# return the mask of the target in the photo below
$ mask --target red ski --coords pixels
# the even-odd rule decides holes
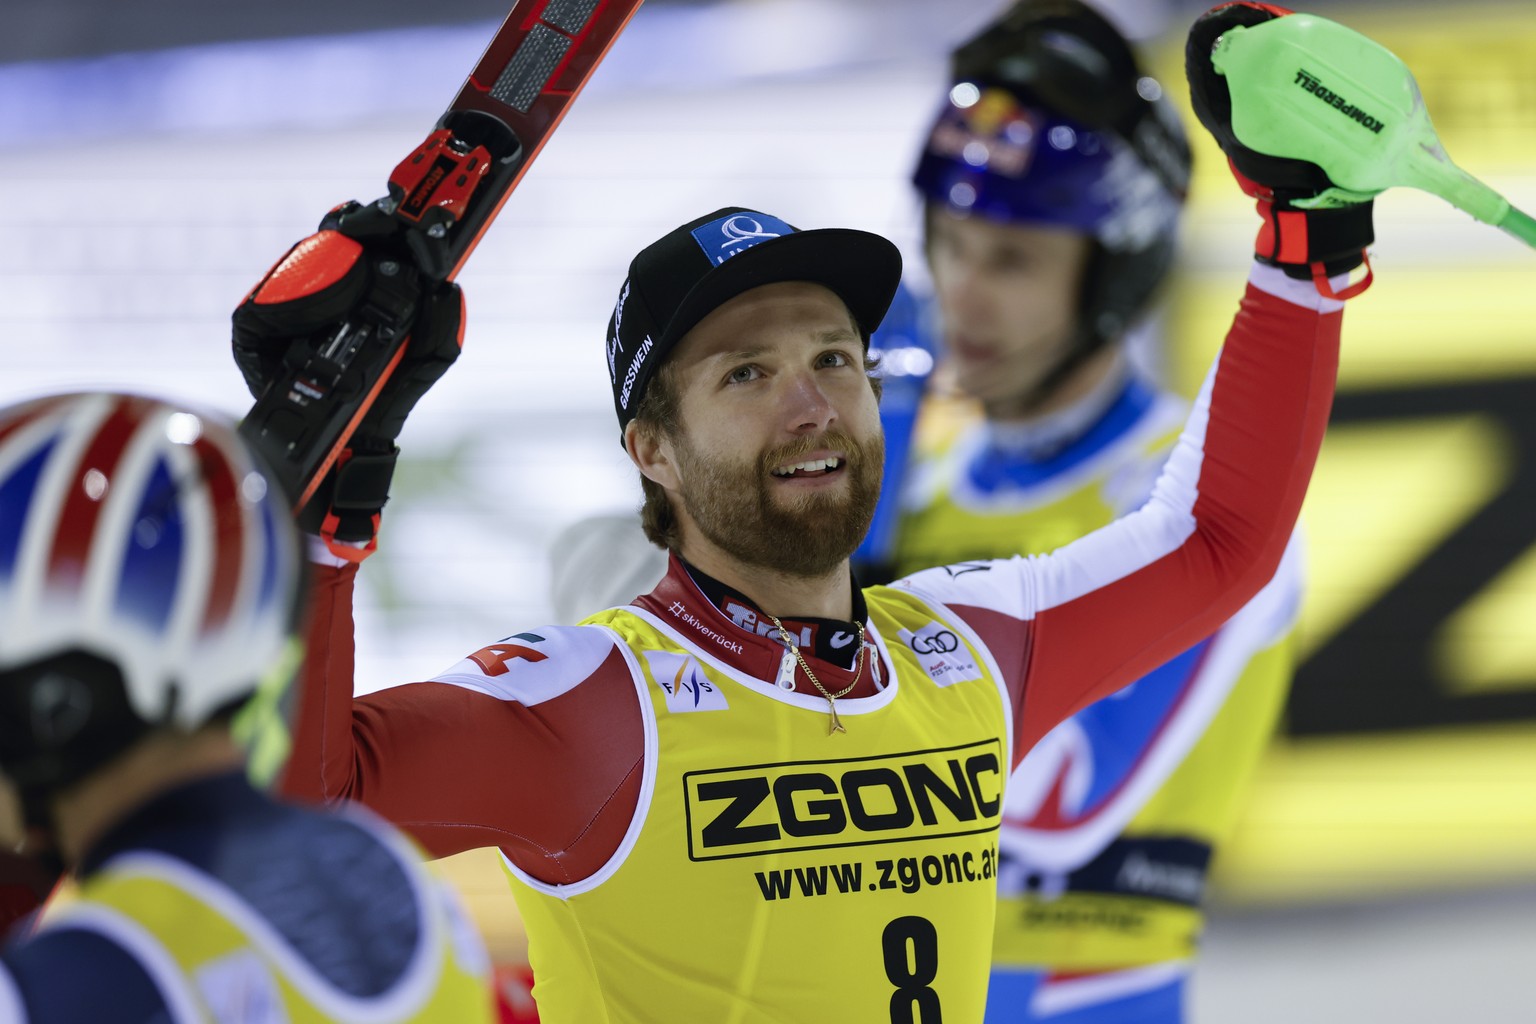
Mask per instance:
[[[399,222],[421,274],[438,282],[455,277],[586,81],[640,5],[641,0],[518,0],[459,92],[428,137],[389,175],[388,194],[373,205]],[[356,319],[314,344],[310,356],[272,383],[240,424],[241,433],[265,452],[300,508],[325,476],[403,356],[416,306],[408,290],[390,292],[386,285],[377,296],[371,295]]]

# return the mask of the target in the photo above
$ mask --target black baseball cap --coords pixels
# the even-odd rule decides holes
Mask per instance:
[[[683,336],[709,313],[738,294],[759,286],[786,281],[805,281],[821,284],[838,295],[850,311],[867,347],[870,334],[879,326],[899,285],[902,263],[897,246],[878,234],[853,229],[831,228],[802,231],[775,216],[744,208],[723,208],[676,228],[635,255],[608,325],[606,341],[607,361],[621,433],[631,419],[651,378]]]

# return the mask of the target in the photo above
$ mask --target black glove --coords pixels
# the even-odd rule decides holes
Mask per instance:
[[[375,548],[378,525],[398,454],[395,443],[412,408],[459,356],[465,311],[461,289],[451,283],[434,283],[421,275],[394,221],[375,207],[349,203],[330,211],[315,234],[297,243],[264,277],[233,313],[233,355],[253,396],[259,398],[287,365],[302,365],[317,340],[327,338],[367,300],[416,305],[409,341],[401,360],[327,475],[298,514],[299,526],[324,538],[335,554],[358,562]]]
[[[1231,97],[1225,78],[1215,70],[1210,55],[1221,34],[1236,26],[1251,27],[1293,12],[1265,3],[1236,2],[1217,5],[1197,19],[1189,33],[1186,49],[1186,71],[1193,109],[1201,124],[1215,137],[1243,191],[1255,198],[1263,222],[1254,247],[1257,260],[1280,268],[1290,277],[1314,280],[1320,293],[1333,298],[1348,298],[1363,292],[1372,279],[1365,250],[1374,240],[1371,200],[1307,210],[1294,203],[1312,198],[1335,186],[1322,168],[1310,162],[1267,155],[1244,146],[1232,129]],[[1362,279],[1335,294],[1327,278],[1348,272],[1364,264],[1367,272]]]

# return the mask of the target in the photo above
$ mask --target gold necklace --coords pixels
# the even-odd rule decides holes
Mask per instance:
[[[841,722],[835,706],[835,699],[844,696],[852,690],[860,678],[866,657],[866,647],[863,628],[859,629],[859,646],[856,655],[856,669],[852,681],[842,689],[835,693],[830,693],[813,673],[790,634],[776,616],[768,615],[778,631],[782,642],[792,654],[806,676],[813,685],[828,701],[830,718],[829,736],[840,732],[846,733],[846,729]]]

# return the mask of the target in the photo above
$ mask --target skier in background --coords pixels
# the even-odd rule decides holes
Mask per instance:
[[[1128,350],[1174,260],[1178,224],[1190,173],[1190,151],[1177,115],[1121,34],[1102,15],[1076,0],[1023,0],[953,53],[951,87],[927,139],[912,179],[924,203],[925,251],[941,320],[942,360],[964,400],[931,399],[902,492],[882,496],[900,508],[892,546],[864,550],[869,576],[884,562],[900,576],[930,565],[1048,552],[1087,534],[1145,502],[1185,419],[1187,403],[1139,370]],[[987,1021],[1092,1024],[1181,1021],[1202,922],[1200,907],[1212,855],[1230,829],[1285,699],[1293,667],[1290,638],[1300,594],[1298,546],[1294,540],[1273,581],[1216,633],[1118,693],[1063,721],[1029,753],[1010,780],[1000,835],[1002,866]]]

